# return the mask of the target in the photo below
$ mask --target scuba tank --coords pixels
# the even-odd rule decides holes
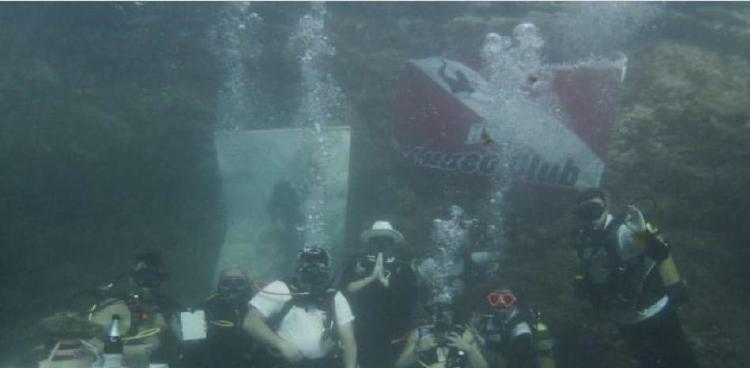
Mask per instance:
[[[119,325],[120,316],[116,314],[112,315],[112,316],[107,335],[104,340],[105,341],[103,355],[102,368],[123,368],[123,350],[124,348]]]
[[[534,340],[534,345],[537,355],[538,364],[540,368],[555,368],[556,366],[553,353],[554,343],[553,337],[546,324],[542,320],[540,312],[532,311],[534,318],[532,325]]]
[[[647,223],[645,236],[646,246],[650,248],[662,248],[666,254],[660,256],[664,257],[659,264],[658,269],[662,281],[663,287],[668,288],[674,286],[681,281],[681,279],[675,263],[671,255],[668,251],[669,247],[669,243],[664,238],[660,231],[656,227],[649,223]]]
[[[626,225],[635,232],[637,240],[641,243],[644,253],[650,258],[656,262],[657,268],[662,285],[672,301],[677,303],[685,301],[687,298],[684,281],[682,281],[672,256],[669,242],[665,239],[659,229],[644,220],[642,213],[630,205],[628,214],[626,218]]]

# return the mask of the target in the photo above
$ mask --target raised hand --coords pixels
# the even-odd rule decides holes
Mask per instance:
[[[420,338],[415,346],[415,351],[419,353],[433,349],[438,345],[433,335],[427,335]]]
[[[447,345],[461,351],[470,351],[472,348],[471,341],[467,338],[458,334],[454,332],[447,335]]]
[[[389,279],[390,273],[384,270],[383,260],[383,256],[382,252],[379,252],[376,260],[372,275],[373,278],[378,280],[384,287],[389,287]]]

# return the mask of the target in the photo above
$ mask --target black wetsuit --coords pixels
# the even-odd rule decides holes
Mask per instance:
[[[207,323],[207,337],[193,346],[188,346],[184,361],[187,366],[195,368],[236,368],[249,367],[252,362],[254,345],[248,334],[242,328],[242,324],[248,309],[248,298],[238,303],[233,303],[219,294],[214,294],[202,303],[201,307],[205,312]]]
[[[391,343],[409,332],[412,326],[412,311],[416,305],[417,297],[415,276],[408,264],[396,263],[392,265],[386,265],[385,269],[391,273],[388,289],[376,281],[354,294],[347,293],[347,298],[350,302],[353,313],[356,317],[354,326],[356,339],[358,347],[358,359],[364,368],[393,367],[403,344]],[[345,283],[340,286],[344,291],[346,284],[360,279],[371,273],[372,269],[367,269],[363,275],[357,275],[355,271],[357,261],[353,260],[346,271],[344,277]]]

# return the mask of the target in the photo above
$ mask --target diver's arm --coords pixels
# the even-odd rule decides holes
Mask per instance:
[[[488,364],[472,332],[468,327],[460,337],[456,335],[449,337],[450,345],[463,351],[467,354],[468,361],[471,368],[488,368]]]
[[[377,279],[374,275],[370,274],[370,275],[355,281],[349,283],[346,288],[349,293],[356,293],[363,289]]]
[[[339,337],[342,345],[342,359],[344,368],[357,368],[357,349],[352,322],[348,322],[341,325],[337,325]]]
[[[471,344],[471,348],[466,352],[467,354],[468,360],[471,368],[488,368],[488,364],[481,351],[478,345],[475,341]]]
[[[288,360],[293,363],[303,359],[301,352],[289,344],[275,333],[268,325],[263,315],[256,308],[251,308],[246,315],[243,325],[243,329],[252,337],[262,345],[270,349],[278,351]]]
[[[374,267],[370,275],[366,277],[351,283],[347,286],[347,291],[351,293],[355,293],[362,289],[374,281],[377,280],[381,282],[383,286],[388,287],[389,283],[388,281],[388,277],[385,272],[383,262],[383,253],[378,253],[375,263]]]
[[[158,328],[159,332],[155,334],[152,338],[146,338],[147,344],[151,345],[152,351],[154,351],[160,348],[162,344],[162,341],[167,334],[171,333],[170,327],[166,317],[163,313],[159,312],[154,315],[154,324],[152,328]]]
[[[418,359],[416,349],[418,333],[418,330],[415,330],[409,337],[407,341],[406,345],[404,349],[398,358],[395,364],[396,368],[407,368],[412,367],[417,365]]]
[[[266,322],[264,317],[257,309],[251,308],[246,315],[244,320],[243,327],[244,330],[257,341],[261,343],[265,347],[273,349],[280,350],[280,346],[286,342],[274,332],[271,329]]]

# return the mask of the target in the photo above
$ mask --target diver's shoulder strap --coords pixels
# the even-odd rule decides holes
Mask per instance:
[[[604,231],[605,236],[607,240],[617,240],[617,233],[620,227],[624,222],[624,218],[621,216],[614,216],[610,222],[605,226]]]
[[[607,252],[607,256],[611,266],[618,267],[623,261],[619,251],[619,246],[618,231],[620,227],[624,222],[624,218],[617,216],[612,219],[609,224],[607,224],[604,230],[604,245]]]
[[[283,320],[289,312],[291,308],[295,306],[295,300],[296,294],[299,289],[295,280],[293,279],[285,279],[281,281],[287,285],[291,299],[285,303],[281,309],[276,313],[267,318],[267,322],[270,328],[274,331],[278,331],[279,328]]]
[[[335,314],[335,297],[339,290],[329,289],[325,298],[318,302],[310,304],[308,300],[305,300],[306,295],[300,295],[298,291],[300,290],[293,279],[291,280],[285,281],[290,291],[291,299],[285,303],[278,313],[274,314],[269,320],[268,325],[274,330],[278,330],[282,322],[294,306],[301,307],[314,306],[324,312],[325,318],[324,323],[325,329],[329,326],[334,326],[336,321]]]

